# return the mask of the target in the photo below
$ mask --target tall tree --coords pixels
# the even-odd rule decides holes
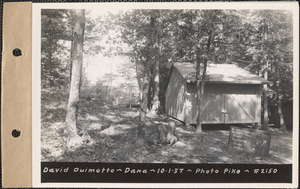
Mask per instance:
[[[206,80],[206,72],[208,59],[210,56],[212,50],[213,52],[213,49],[211,49],[213,41],[214,41],[215,33],[214,33],[216,29],[215,26],[215,20],[216,22],[218,12],[214,10],[210,11],[203,11],[201,15],[202,19],[201,21],[207,28],[207,30],[203,30],[202,26],[198,32],[197,33],[199,37],[200,35],[200,40],[197,45],[196,43],[195,49],[196,63],[196,76],[197,88],[196,86],[197,92],[197,103],[198,111],[196,127],[196,132],[198,133],[202,133],[202,122],[201,118],[204,108],[203,109],[204,96],[204,92]],[[211,18],[208,21],[207,18]],[[202,54],[202,58],[200,58],[201,54]],[[202,71],[201,68],[201,64],[202,66]],[[202,48],[202,52],[201,51]]]
[[[293,61],[292,50],[293,37],[292,30],[293,25],[292,22],[292,16],[290,12],[281,10],[260,10],[251,12],[252,22],[248,25],[255,29],[250,29],[250,35],[249,40],[251,40],[251,45],[247,46],[246,55],[253,62],[252,67],[256,67],[262,73],[264,78],[270,81],[270,85],[264,85],[263,90],[263,129],[268,130],[268,116],[269,114],[268,109],[270,105],[278,105],[278,113],[280,120],[280,127],[285,128],[283,113],[281,109],[281,105],[282,101],[290,99],[292,96],[292,65]],[[268,104],[269,101],[272,104]]]
[[[232,52],[235,46],[240,44],[240,41],[237,41],[236,35],[241,26],[241,21],[236,11],[218,10],[195,10],[197,11],[188,10],[186,11],[182,11],[179,24],[180,26],[179,33],[177,41],[184,43],[186,47],[180,46],[182,50],[178,50],[183,58],[189,60],[193,60],[196,70],[191,76],[195,79],[197,91],[197,104],[198,110],[196,132],[201,133],[202,131],[201,116],[205,108],[207,103],[204,97],[205,84],[208,78],[206,73],[208,62],[221,63],[225,63],[231,61],[235,58],[235,53]]]
[[[165,90],[167,85],[168,72],[173,62],[180,60],[187,61],[193,61],[197,70],[194,76],[197,78],[199,103],[204,100],[203,97],[206,79],[206,67],[209,62],[221,63],[234,62],[256,73],[258,68],[261,70],[264,55],[260,41],[254,37],[258,35],[260,28],[258,23],[253,24],[250,20],[261,20],[260,15],[254,15],[253,11],[237,10],[135,10],[125,12],[119,15],[116,29],[121,32],[122,39],[130,47],[126,54],[129,55],[136,66],[136,74],[140,89],[141,105],[143,105],[146,99],[148,106],[141,111],[145,113],[155,105],[157,88],[162,95]],[[198,127],[197,132],[201,132],[201,114],[206,106],[199,106]],[[155,87],[154,81],[159,81],[159,88]],[[254,47],[257,53],[249,53]],[[159,80],[156,79],[159,72]],[[160,97],[160,103],[164,104]],[[268,62],[272,65],[272,60]],[[145,91],[145,86],[149,87]],[[160,71],[162,68],[164,72]]]
[[[68,131],[68,147],[72,147],[79,143],[81,143],[81,139],[77,132],[76,124],[77,120],[77,111],[79,100],[81,80],[82,67],[83,61],[83,45],[84,41],[85,19],[85,9],[79,10],[74,10],[74,15],[75,19],[74,26],[74,34],[73,36],[74,40],[73,49],[72,47],[73,52],[71,52],[73,60],[72,61],[72,72],[70,90],[68,103],[66,119],[65,123]]]
[[[69,40],[67,16],[68,10],[50,10],[44,9],[41,13],[42,18],[41,23],[41,63],[42,85],[44,89],[49,89],[53,87],[57,89],[68,85],[69,81],[66,79],[68,71],[68,61],[67,50],[68,50],[66,42]]]
[[[129,46],[130,50],[124,53],[131,56],[132,60],[135,65],[136,69],[136,74],[140,92],[140,111],[137,135],[138,139],[137,141],[140,145],[144,142],[145,138],[145,125],[146,115],[151,105],[153,96],[152,92],[158,91],[157,85],[152,85],[152,82],[156,80],[158,83],[158,78],[154,76],[160,76],[158,75],[157,62],[157,29],[156,31],[157,23],[157,17],[152,10],[133,10],[119,15],[118,19],[119,31],[121,31],[121,36],[125,43]]]
[[[230,24],[234,19],[232,12],[227,12],[219,10],[204,10],[195,12],[195,16],[192,22],[197,23],[192,25],[192,30],[194,30],[193,35],[195,38],[196,43],[193,44],[194,59],[196,70],[196,78],[197,100],[198,116],[197,114],[196,132],[201,134],[202,130],[202,122],[201,117],[203,112],[206,107],[206,100],[204,96],[205,85],[207,80],[207,68],[208,62],[221,63],[227,61],[226,53],[227,45],[232,42],[231,36],[228,36],[228,30],[234,30]]]
[[[159,96],[160,90],[159,86],[160,80],[159,76],[160,70],[160,21],[160,10],[155,10],[157,11],[153,12],[150,18],[151,20],[151,31],[152,35],[151,36],[152,50],[154,53],[153,61],[154,60],[152,72],[153,90],[152,94],[153,93],[150,106],[151,111],[154,115],[159,113],[160,105],[160,100]]]

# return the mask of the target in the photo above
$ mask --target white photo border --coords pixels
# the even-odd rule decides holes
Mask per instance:
[[[86,188],[84,187],[103,188],[163,188],[161,187],[170,188],[294,188],[298,187],[298,167],[299,121],[299,86],[299,8],[297,2],[190,2],[186,3],[182,2],[174,3],[167,2],[155,3],[111,3],[32,3],[32,10],[32,83],[32,167],[32,187],[57,187]],[[159,183],[41,183],[41,130],[40,126],[41,120],[41,55],[41,9],[96,9],[100,11],[102,10],[115,9],[146,9],[224,9],[266,9],[273,10],[278,9],[285,10],[289,10],[293,12],[293,32],[294,36],[293,43],[293,101],[293,159],[292,184],[278,183],[203,183],[176,183],[172,184],[168,183],[163,184]]]

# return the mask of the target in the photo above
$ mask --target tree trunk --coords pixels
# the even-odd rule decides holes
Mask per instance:
[[[167,126],[163,125],[159,125],[157,126],[158,138],[158,142],[160,143],[164,143],[166,142],[172,146],[174,144],[178,141],[178,137],[176,131],[176,126],[174,121],[169,121],[168,125]]]
[[[286,127],[283,114],[282,110],[282,106],[281,97],[280,99],[281,95],[277,87],[276,89],[277,101],[278,110],[277,108],[278,112],[279,118],[279,125],[280,129],[285,130],[286,130]]]
[[[142,83],[142,93],[141,104],[139,118],[138,128],[137,139],[137,144],[139,145],[143,145],[145,142],[145,125],[147,110],[148,99],[149,85],[149,79],[146,75]]]
[[[265,85],[264,83],[262,92],[263,94],[263,120],[262,129],[267,131],[269,130],[268,125],[268,99],[267,95],[268,87],[266,83]],[[265,66],[264,73],[264,79],[268,80],[268,63],[267,61]]]
[[[139,68],[138,67],[138,63],[135,57],[134,59],[136,67],[136,77],[138,82],[139,92],[139,101],[141,105],[142,101],[142,95],[143,97],[142,91],[143,91],[142,89],[143,85],[141,72]]]
[[[49,40],[50,42],[48,54],[49,58],[49,63],[52,64],[52,58],[53,54],[52,49],[52,45],[53,41],[51,36],[50,34]],[[49,77],[48,81],[49,85],[49,89],[51,89],[54,83],[51,77],[50,79]]]
[[[132,104],[131,97],[132,89],[130,85],[129,90],[129,97],[130,109],[132,108]]]
[[[159,112],[160,103],[159,98],[159,61],[157,57],[156,58],[155,63],[155,67],[153,72],[155,73],[153,75],[154,79],[153,92],[153,96],[151,104],[151,110],[152,114],[157,115]]]
[[[158,68],[159,64],[160,63],[157,63],[158,65],[154,66],[157,67],[155,71],[156,73],[155,72],[154,83],[154,93],[151,105],[152,105],[151,110],[152,114],[153,114],[157,115],[159,112],[160,103],[159,98],[159,68]]]
[[[152,35],[153,44],[152,49],[155,53],[155,62],[153,72],[153,79],[154,83],[153,90],[153,96],[151,104],[151,113],[157,115],[159,112],[160,103],[159,98],[159,75],[160,69],[159,71],[160,61],[160,55],[159,28],[159,23],[158,19],[160,18],[154,18],[150,20],[154,21],[153,22],[152,25],[152,29],[153,37]]]
[[[207,64],[207,60],[205,57],[203,64],[204,64],[203,68],[202,77],[200,83],[200,96],[199,101],[200,99],[199,104],[200,104],[199,107],[199,111],[197,119],[197,124],[196,133],[202,133],[202,129],[201,116],[205,108],[204,105],[204,94],[205,84],[206,74]]]
[[[72,27],[72,35],[71,42],[71,46],[70,50],[71,48],[70,59],[70,78],[69,78],[71,82],[72,76],[72,70],[73,62],[74,56],[73,58],[74,46],[74,32]]]
[[[196,133],[202,133],[202,123],[201,116],[205,108],[204,105],[204,92],[206,76],[206,72],[208,59],[210,52],[210,47],[212,43],[214,36],[214,27],[215,13],[213,18],[211,22],[210,23],[210,29],[208,33],[208,40],[206,44],[206,47],[205,58],[200,58],[201,50],[199,46],[196,47],[196,56],[197,66],[196,71],[197,89],[197,103],[198,113],[197,118]],[[201,77],[201,72],[200,63],[201,59],[202,59],[203,63],[203,68],[202,75]]]
[[[282,108],[282,104],[280,99],[279,98],[278,107],[278,111],[280,123],[280,127],[282,130],[286,130],[286,126],[283,115]]]
[[[85,18],[85,10],[75,10],[74,15],[76,19],[74,26],[74,46],[72,54],[73,54],[72,67],[72,73],[71,80],[69,97],[67,111],[66,122],[66,126],[68,133],[68,149],[76,146],[82,142],[77,132],[76,124],[77,120],[77,109],[79,101],[80,90],[81,76],[83,57],[83,42],[84,38]]]
[[[202,112],[201,105],[202,100],[203,90],[204,89],[202,84],[203,84],[201,80],[201,70],[200,55],[200,50],[197,46],[196,55],[196,80],[197,84],[196,88],[197,92],[197,111],[198,109],[197,113],[196,128],[196,133],[202,133],[202,129],[201,116]]]
[[[134,58],[134,62],[136,71],[136,75],[139,88],[139,101],[141,105],[142,102],[142,76],[141,69],[139,69],[139,65],[138,61],[139,53],[137,49],[137,45],[138,44],[134,43],[134,54],[135,52]],[[134,41],[136,41],[136,31],[134,28]],[[140,62],[143,63],[142,61],[142,57],[140,57]]]

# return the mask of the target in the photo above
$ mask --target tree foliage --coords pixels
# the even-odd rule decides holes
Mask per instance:
[[[68,53],[66,54],[68,50],[66,42],[70,40],[71,35],[69,34],[68,23],[68,10],[51,10],[45,9],[42,10],[41,43],[41,61],[42,81],[42,85],[44,88],[55,87],[60,87],[68,85],[68,80],[64,79],[68,76],[68,64],[69,58]]]
[[[140,91],[143,91],[143,81],[147,80],[149,84],[148,88],[147,109],[151,109],[151,103],[154,98],[152,85],[157,67],[156,60],[159,59],[159,68],[164,71],[159,72],[160,81],[159,86],[162,95],[166,88],[169,69],[173,62],[180,61],[189,61],[195,63],[199,69],[195,72],[194,77],[198,74],[198,91],[203,91],[198,94],[200,102],[204,89],[206,77],[206,66],[208,62],[220,63],[234,63],[256,74],[261,75],[265,70],[266,61],[268,65],[267,71],[269,75],[268,79],[271,81],[269,99],[272,99],[272,104],[277,104],[283,99],[289,99],[291,96],[292,74],[281,74],[284,73],[292,73],[292,25],[291,21],[292,15],[285,11],[265,10],[255,10],[251,11],[245,10],[133,10],[119,14],[116,22],[121,32],[121,37],[126,44],[130,47],[130,51],[127,52],[136,66],[137,76],[140,86]],[[165,99],[160,98],[162,105]],[[199,110],[201,115],[201,106]]]
[[[293,53],[292,49],[293,43],[293,37],[292,30],[293,32],[292,16],[289,11],[275,10],[254,11],[251,16],[253,17],[252,27],[257,29],[252,30],[252,46],[246,49],[246,54],[250,60],[252,68],[255,67],[260,72],[265,72],[265,78],[271,82],[269,86],[268,97],[271,104],[278,106],[278,111],[280,118],[280,127],[285,128],[285,125],[281,108],[282,102],[292,99],[292,81]]]
[[[131,81],[136,75],[140,94],[140,114],[138,134],[139,139],[143,140],[145,136],[145,122],[146,116],[149,112],[164,113],[165,95],[171,68],[174,62],[188,61],[194,63],[197,70],[188,77],[196,78],[198,102],[203,101],[203,96],[207,80],[206,73],[206,67],[208,63],[213,62],[218,64],[227,63],[237,64],[253,73],[261,76],[265,75],[270,82],[268,86],[268,99],[271,105],[276,105],[280,108],[282,103],[292,98],[293,45],[292,16],[291,12],[280,10],[199,10],[193,9],[189,10],[143,9],[123,10],[114,14],[102,15],[94,18],[86,16],[85,25],[85,37],[83,51],[83,70],[99,54],[109,57],[126,56],[130,59],[130,63],[120,68],[119,74]],[[65,86],[69,87],[73,62],[76,54],[72,54],[74,45],[76,15],[74,10],[42,10],[42,87],[47,88]],[[98,82],[95,87],[96,95],[102,95],[103,99],[108,98],[105,94],[104,80]],[[83,84],[82,89],[86,90],[88,85],[86,75],[82,74],[81,79]],[[200,115],[203,110],[198,105],[199,131],[201,131],[201,124]],[[111,81],[119,76],[111,74],[107,79]],[[132,85],[128,81],[123,87]],[[132,68],[136,70],[132,74]]]

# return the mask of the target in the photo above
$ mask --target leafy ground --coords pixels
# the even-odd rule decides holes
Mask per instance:
[[[42,161],[59,161],[82,162],[120,162],[143,163],[274,163],[283,164],[292,162],[292,133],[280,130],[275,128],[271,128],[272,139],[271,140],[270,155],[264,159],[241,153],[228,150],[229,130],[229,126],[224,125],[214,126],[215,125],[204,126],[203,135],[195,134],[193,126],[187,127],[180,122],[176,122],[176,128],[180,141],[171,146],[167,144],[160,144],[156,142],[158,135],[156,129],[156,125],[162,124],[166,125],[168,120],[166,116],[161,116],[151,117],[147,119],[146,128],[146,136],[147,140],[145,145],[141,146],[136,145],[137,122],[138,116],[138,109],[135,108],[131,109],[127,107],[111,108],[104,106],[97,106],[97,102],[86,102],[81,104],[78,119],[78,127],[79,133],[89,133],[91,143],[86,143],[72,151],[65,151],[65,142],[63,138],[64,121],[66,112],[64,107],[65,105],[60,103],[42,107]]]

